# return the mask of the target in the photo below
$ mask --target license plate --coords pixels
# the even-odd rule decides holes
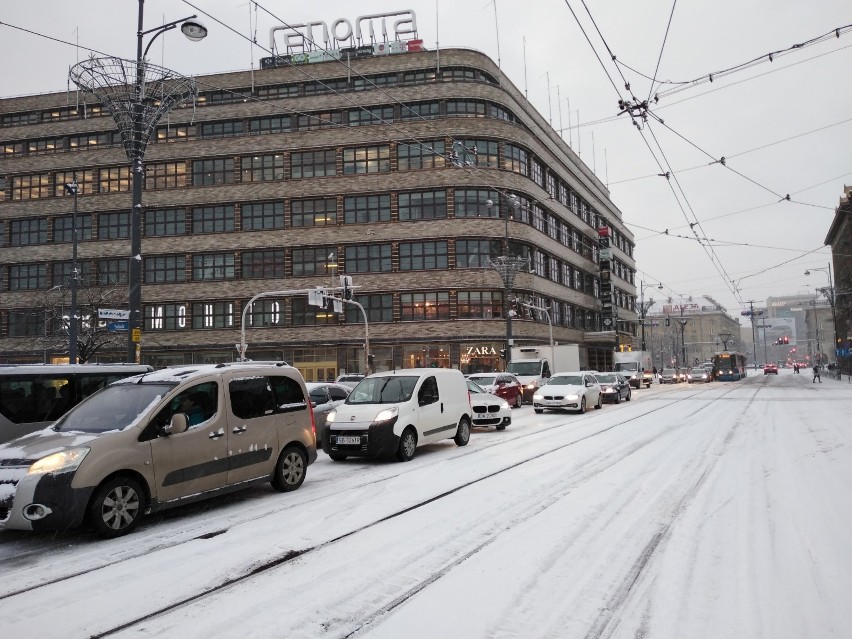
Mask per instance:
[[[557,406],[561,405],[561,402],[557,400],[546,400],[542,403],[547,406]]]
[[[337,436],[336,441],[337,445],[358,445],[361,443],[360,436]]]

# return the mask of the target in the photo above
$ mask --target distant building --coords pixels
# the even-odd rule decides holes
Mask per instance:
[[[852,187],[846,186],[825,240],[825,244],[831,246],[832,255],[836,332],[837,341],[835,345],[838,359],[843,371],[852,375]]]

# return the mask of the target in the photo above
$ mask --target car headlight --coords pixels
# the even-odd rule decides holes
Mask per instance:
[[[539,401],[543,399],[543,395],[539,394],[540,393],[536,393],[533,395],[533,399],[535,400],[539,400]]]
[[[78,468],[90,450],[86,446],[52,454],[40,459],[31,465],[28,470],[28,474],[39,474],[63,472],[74,471]]]
[[[508,402],[507,401],[503,401],[500,406],[501,410],[509,410],[510,408],[510,406]]]
[[[527,389],[531,389],[532,390],[536,389],[536,384],[534,383],[529,383],[526,387]]]
[[[398,416],[399,411],[398,406],[394,406],[383,410],[378,413],[375,418],[373,422],[382,422],[390,420]]]
[[[336,409],[332,409],[327,415],[326,419],[326,423],[333,423],[336,417]]]
[[[565,399],[571,401],[575,401],[579,399],[579,396],[575,394],[576,395],[567,395],[566,394]]]

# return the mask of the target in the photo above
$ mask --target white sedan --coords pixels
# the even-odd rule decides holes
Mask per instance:
[[[570,372],[566,373],[556,373],[542,386],[533,394],[533,405],[535,413],[542,413],[545,409],[560,410],[574,410],[579,413],[585,413],[587,406],[592,405],[597,409],[602,408],[602,399],[601,388],[594,375],[586,372]]]
[[[506,400],[490,393],[471,380],[466,380],[470,398],[470,402],[473,413],[472,422],[473,426],[494,426],[498,430],[504,430],[511,422],[511,406]]]

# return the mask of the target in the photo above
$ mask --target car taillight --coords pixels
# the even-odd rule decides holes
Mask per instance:
[[[313,433],[316,443],[316,434],[317,436],[316,430],[315,419],[312,404],[311,402],[308,402],[308,408],[310,413],[311,423],[311,432]]]

